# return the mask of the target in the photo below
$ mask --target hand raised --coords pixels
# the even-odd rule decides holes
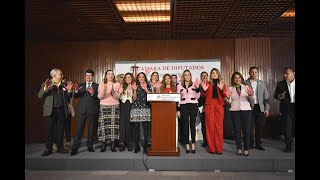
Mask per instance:
[[[202,87],[205,92],[208,88],[209,84],[205,81],[204,80],[201,84]]]
[[[80,84],[74,84],[74,90],[76,91],[80,91],[78,90],[82,88],[83,87],[78,85]]]
[[[161,87],[161,85],[160,81],[157,81],[155,84],[155,86],[157,89]]]
[[[132,86],[133,90],[136,91],[137,90],[137,86],[135,81]]]
[[[194,83],[195,83],[196,88],[199,88],[200,82],[198,78],[196,78]]]
[[[228,89],[225,91],[224,92],[227,98],[231,97],[231,93],[230,89]]]
[[[45,82],[45,89],[47,90],[51,89],[52,85],[52,83],[50,79],[47,79]]]
[[[146,91],[147,89],[147,84],[145,83],[143,84],[141,84],[141,88]]]
[[[73,84],[70,80],[69,82],[68,80],[66,89],[69,91],[71,91],[73,87]]]
[[[223,80],[221,80],[218,84],[217,82],[217,87],[221,90],[223,90],[224,84],[225,84]]]

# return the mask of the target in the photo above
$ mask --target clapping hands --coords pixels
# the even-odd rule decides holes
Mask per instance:
[[[254,94],[254,90],[250,87],[248,85],[244,86],[246,87],[246,91],[248,95],[249,96],[253,96]]]
[[[66,89],[69,91],[71,91],[73,87],[73,85],[72,81],[68,81],[67,84]]]

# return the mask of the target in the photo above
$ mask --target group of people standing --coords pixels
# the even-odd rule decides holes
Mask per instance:
[[[224,106],[226,102],[231,104],[230,111],[236,145],[236,155],[249,156],[249,149],[254,148],[261,150],[266,150],[262,147],[261,132],[263,125],[264,117],[268,116],[269,108],[268,100],[269,96],[266,83],[258,79],[258,67],[251,67],[249,71],[250,77],[245,81],[239,72],[232,73],[231,82],[231,87],[227,87],[219,70],[214,68],[209,73],[201,72],[201,82],[197,77],[193,83],[191,71],[187,70],[183,71],[179,84],[176,75],[165,74],[160,82],[158,72],[152,72],[149,82],[145,73],[139,72],[135,78],[131,72],[117,76],[117,82],[113,70],[106,70],[103,81],[98,84],[93,81],[95,71],[88,69],[85,73],[85,82],[74,85],[71,81],[63,82],[62,70],[57,68],[50,71],[51,78],[42,83],[38,96],[45,99],[43,111],[43,115],[47,121],[47,136],[46,149],[41,156],[47,156],[53,153],[53,143],[57,144],[57,153],[69,153],[64,147],[64,134],[66,134],[66,143],[72,142],[66,129],[70,128],[67,122],[68,117],[74,116],[71,98],[79,98],[79,102],[77,114],[78,120],[77,132],[72,145],[70,155],[75,156],[80,148],[86,121],[88,125],[88,140],[87,144],[89,152],[95,152],[94,145],[97,141],[102,142],[100,152],[105,152],[109,140],[112,152],[116,152],[116,141],[119,141],[119,152],[127,149],[137,154],[140,150],[140,125],[142,125],[144,139],[143,148],[143,153],[147,153],[152,139],[151,134],[151,103],[147,101],[147,93],[180,93],[181,97],[176,109],[179,125],[180,142],[185,148],[186,153],[196,153],[195,139],[196,133],[195,125],[197,114],[201,113],[202,132],[204,141],[201,147],[206,147],[209,153],[221,155],[223,151],[223,132]],[[274,97],[281,100],[280,110],[284,115],[286,123],[286,147],[285,152],[291,152],[292,146],[292,130],[294,126],[295,113],[294,104],[295,95],[294,72],[293,68],[286,68],[284,76],[286,80],[279,82]],[[191,143],[189,139],[189,129],[191,133]],[[241,138],[243,138],[243,147]]]

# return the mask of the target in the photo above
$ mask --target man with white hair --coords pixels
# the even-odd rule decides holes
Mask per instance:
[[[63,76],[61,69],[55,68],[51,70],[50,74],[52,78],[48,79],[44,82],[42,84],[37,97],[44,99],[43,111],[43,115],[47,123],[47,135],[46,150],[40,155],[45,156],[52,154],[52,148],[55,137],[54,135],[55,127],[56,126],[57,135],[56,139],[57,147],[57,153],[65,154],[69,152],[64,149],[63,141],[64,133],[64,124],[66,118],[70,112],[68,105],[68,100],[71,96],[71,93],[73,85],[71,81],[68,82],[66,87],[62,82]]]

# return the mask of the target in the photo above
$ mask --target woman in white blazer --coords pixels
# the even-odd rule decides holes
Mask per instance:
[[[244,150],[243,156],[249,156],[249,140],[251,113],[251,109],[249,97],[251,99],[254,93],[253,90],[249,86],[244,84],[244,77],[238,72],[234,72],[231,78],[231,84],[232,86],[228,88],[227,99],[226,97],[227,102],[231,103],[231,108],[229,109],[233,126],[237,150],[236,155],[242,155],[241,134],[241,130],[242,130]]]

